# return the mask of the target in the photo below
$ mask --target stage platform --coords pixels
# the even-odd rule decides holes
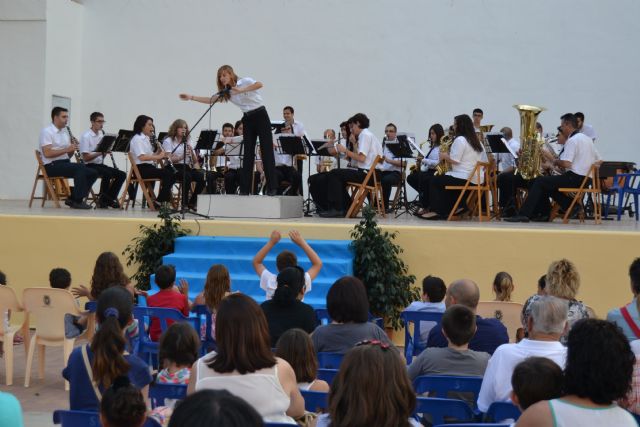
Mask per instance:
[[[627,216],[621,221],[605,221],[599,226],[590,221],[580,224],[577,220],[565,226],[559,219],[552,223],[511,224],[498,221],[480,223],[476,221],[432,222],[404,215],[399,218],[379,218],[379,224],[385,230],[398,233],[396,241],[405,251],[402,255],[412,274],[417,275],[416,286],[426,274],[441,276],[447,283],[465,277],[475,280],[480,287],[482,300],[492,300],[491,285],[494,275],[500,271],[508,271],[515,279],[514,301],[522,302],[535,292],[538,278],[545,273],[550,262],[565,257],[576,263],[581,276],[581,288],[577,297],[594,308],[598,316],[604,316],[609,308],[620,306],[631,299],[627,266],[640,254],[640,224]],[[127,210],[95,210],[87,211],[35,207],[30,209],[26,200],[0,200],[0,269],[6,273],[11,286],[20,289],[31,286],[47,286],[49,269],[63,266],[71,271],[74,285],[89,284],[95,260],[102,251],[112,251],[121,256],[123,250],[137,234],[140,224],[150,225],[157,221],[157,214],[137,207]],[[349,239],[349,233],[360,219],[327,219],[316,217],[306,217],[281,220],[253,219],[203,219],[188,214],[183,225],[192,230],[192,235],[267,237],[274,228],[284,232],[296,228],[308,239]]]

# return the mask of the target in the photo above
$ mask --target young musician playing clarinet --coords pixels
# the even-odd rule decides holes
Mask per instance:
[[[254,164],[256,139],[259,138],[267,186],[266,195],[275,195],[277,190],[277,180],[275,174],[275,163],[271,130],[271,122],[261,96],[258,90],[262,88],[263,84],[249,77],[238,78],[231,66],[223,65],[217,71],[217,81],[218,93],[210,97],[195,96],[183,93],[179,95],[182,100],[191,100],[207,104],[213,103],[217,101],[226,102],[230,101],[241,109],[243,113],[242,121],[244,134],[243,147],[243,164],[241,186],[240,190],[241,194],[250,194]]]

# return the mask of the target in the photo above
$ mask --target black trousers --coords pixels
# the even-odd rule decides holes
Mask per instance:
[[[126,179],[126,172],[101,164],[87,164],[87,167],[97,172],[98,176],[101,178],[100,191],[100,198],[107,201],[117,201],[120,190]]]
[[[431,210],[444,217],[448,217],[449,214],[461,192],[462,191],[450,190],[446,190],[445,187],[449,185],[464,185],[467,180],[447,175],[434,176],[430,179],[429,194],[429,201],[431,208]],[[466,207],[465,200],[460,207]]]
[[[98,173],[84,164],[76,163],[71,163],[70,160],[58,160],[44,166],[49,177],[60,177],[73,178],[74,183],[71,195],[71,199],[76,202],[82,202],[87,196],[91,187],[98,177]]]
[[[170,167],[158,168],[154,165],[146,163],[136,165],[138,166],[142,178],[160,178],[161,182],[160,189],[157,198],[157,202],[169,202],[171,197],[171,189],[176,180],[176,175]]]
[[[512,171],[510,172],[504,172],[499,174],[497,178],[497,183],[499,195],[499,205],[504,213],[510,213],[511,209],[515,210],[516,205],[515,201],[516,191],[519,188],[528,188],[532,181],[530,180],[525,180],[520,174],[516,174]]]
[[[278,186],[275,170],[275,161],[273,147],[273,137],[271,131],[271,123],[266,108],[262,107],[244,114],[242,119],[243,127],[243,162],[240,189],[242,194],[249,194],[251,187],[251,178],[253,174],[255,155],[255,149],[256,139],[259,138],[261,151],[261,156],[268,190],[275,192]]]
[[[188,165],[180,164],[173,164],[177,170],[176,178],[177,182],[183,183],[182,196],[182,201],[183,205],[195,205],[197,201],[197,195],[201,193],[205,186],[205,180],[204,171],[192,168]],[[191,191],[191,183],[195,181],[195,188],[190,197],[189,194]],[[184,190],[185,186],[187,190]]]
[[[225,172],[224,176],[225,194],[236,194],[239,186],[240,186],[241,175],[242,171],[237,169],[229,169]],[[254,173],[253,190],[252,194],[258,194],[259,190],[260,178],[260,173],[256,171]],[[248,190],[251,191],[251,188]]]
[[[317,210],[321,211],[325,211],[329,209],[327,185],[330,172],[321,172],[310,176],[308,179],[309,188],[309,192],[312,198]]]
[[[431,179],[434,175],[435,171],[434,169],[429,169],[424,172],[415,172],[411,174],[407,177],[407,183],[418,192],[419,200],[421,207],[425,209],[430,209],[430,183]]]
[[[389,200],[391,192],[391,187],[401,182],[402,177],[400,171],[381,171],[381,183],[383,194],[383,201],[385,210],[389,209]]]
[[[519,215],[525,216],[531,218],[536,214],[545,215],[549,215],[550,209],[549,196],[558,202],[563,209],[567,209],[571,203],[571,199],[557,191],[558,188],[567,187],[579,187],[584,177],[571,171],[568,171],[561,175],[553,176],[544,176],[536,178],[532,183],[529,190],[527,198],[520,210]]]
[[[205,171],[206,193],[209,194],[217,194],[217,178],[224,178],[224,173],[221,171],[215,170],[217,171]]]
[[[334,169],[328,173],[326,186],[327,194],[327,200],[328,208],[340,211],[347,211],[350,199],[350,198],[346,189],[347,182],[363,182],[366,176],[366,172],[364,170],[356,169]]]
[[[290,188],[287,194],[290,195],[297,195],[302,193],[300,192],[302,185],[302,177],[300,173],[294,167],[285,165],[275,166],[276,177],[278,184],[278,192],[285,190],[281,186],[282,181],[288,181],[290,184]]]

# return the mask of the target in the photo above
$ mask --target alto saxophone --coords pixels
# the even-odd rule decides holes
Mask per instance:
[[[416,158],[416,160],[415,164],[410,167],[410,174],[412,174],[415,172],[422,171],[422,161],[424,158],[422,155],[418,154]],[[427,139],[419,144],[419,147],[422,151],[422,147],[427,143],[431,144],[431,140]]]
[[[448,135],[444,135],[441,140],[439,150],[440,153],[449,153],[451,146],[453,142],[453,138]],[[434,175],[443,175],[451,169],[451,166],[449,162],[443,159],[437,164]]]

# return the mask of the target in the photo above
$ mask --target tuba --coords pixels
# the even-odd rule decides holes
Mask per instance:
[[[541,150],[544,144],[544,139],[536,131],[536,123],[538,115],[546,108],[527,105],[514,105],[514,108],[519,111],[520,116],[521,128],[520,132],[521,138],[521,153],[518,160],[518,168],[515,173],[520,173],[523,179],[528,180],[536,178],[540,175],[540,170],[542,154]]]
[[[439,153],[449,153],[451,146],[453,142],[453,137],[449,135],[446,135],[441,138],[439,149]],[[443,175],[450,170],[451,166],[446,160],[441,160],[436,167],[436,171],[435,171],[434,175]]]

